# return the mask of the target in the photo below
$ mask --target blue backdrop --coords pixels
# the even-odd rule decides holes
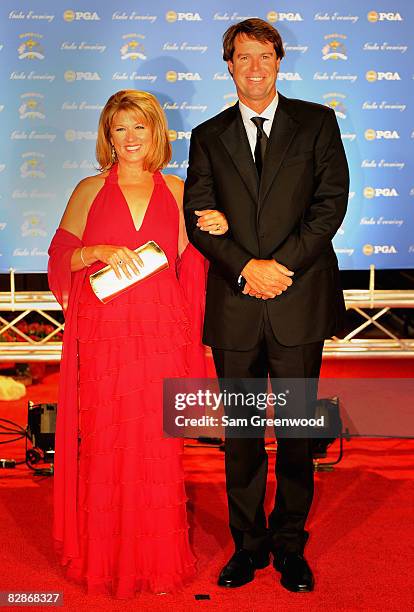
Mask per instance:
[[[347,0],[283,0],[279,1],[215,0],[204,2],[200,0],[120,0],[108,4],[94,0],[59,2],[55,0],[1,1],[0,12],[0,271],[45,271],[47,264],[47,248],[69,196],[78,181],[96,170],[94,150],[98,117],[105,100],[116,90],[130,88],[149,90],[158,97],[167,114],[174,157],[167,171],[185,177],[191,128],[236,101],[234,85],[221,58],[221,36],[225,29],[237,21],[254,15],[269,20],[280,30],[287,54],[282,63],[277,86],[284,95],[325,103],[335,109],[351,169],[351,189],[348,214],[335,239],[335,247],[342,269],[366,269],[372,262],[379,268],[414,267],[413,210],[414,206],[413,151],[414,125],[411,111],[414,97],[412,37],[414,3],[403,0]]]

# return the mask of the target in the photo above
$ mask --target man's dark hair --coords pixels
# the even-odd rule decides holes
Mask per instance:
[[[281,37],[277,29],[265,21],[257,18],[251,18],[233,25],[227,29],[223,36],[223,57],[224,61],[232,61],[234,52],[234,44],[236,36],[240,34],[262,42],[270,42],[273,46],[275,50],[277,58],[283,58],[285,54]]]

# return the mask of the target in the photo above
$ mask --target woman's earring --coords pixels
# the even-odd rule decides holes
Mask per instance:
[[[112,145],[111,154],[112,161],[113,163],[115,162],[117,157],[114,145]]]

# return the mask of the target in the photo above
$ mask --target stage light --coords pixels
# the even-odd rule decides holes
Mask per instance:
[[[27,429],[28,437],[32,442],[33,448],[26,452],[26,456],[27,462],[31,464],[37,463],[42,460],[48,463],[53,463],[54,459],[55,445],[55,436],[57,403],[46,403],[34,404],[31,400],[28,403],[28,425]]]
[[[313,457],[317,459],[326,457],[328,447],[342,434],[342,422],[339,407],[339,398],[335,397],[334,398],[324,399],[320,399],[316,401],[315,418],[317,419],[323,417],[325,430],[329,432],[329,436],[321,438],[313,438]]]

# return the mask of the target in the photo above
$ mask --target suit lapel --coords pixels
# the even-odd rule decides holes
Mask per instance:
[[[219,136],[222,142],[229,154],[231,159],[247,188],[255,203],[258,201],[259,189],[259,182],[250,147],[239,109],[237,103],[234,107],[233,116],[229,125]]]
[[[289,101],[279,93],[279,100],[270,135],[266,151],[260,187],[259,200],[259,205],[258,210],[266,197],[278,172],[289,147],[299,127],[299,123],[289,114]]]

